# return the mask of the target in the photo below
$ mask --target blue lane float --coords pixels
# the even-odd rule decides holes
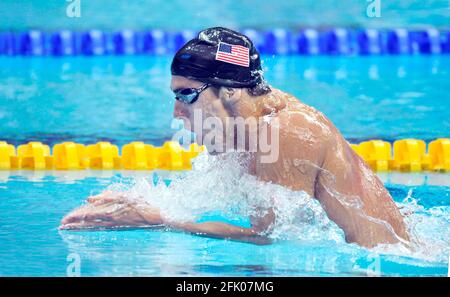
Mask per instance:
[[[306,28],[299,30],[275,29],[267,31],[260,31],[252,29],[245,29],[241,31],[251,38],[262,54],[277,55],[299,54],[304,55],[378,55],[383,54],[394,55],[417,54],[450,54],[450,31],[440,31],[434,28],[418,30],[395,29],[391,30],[335,28],[323,30],[311,28]],[[92,30],[84,32],[75,32],[64,30],[49,33],[33,30],[26,32],[0,32],[0,55],[11,55],[38,56],[49,55],[60,56],[83,55],[90,56],[113,55],[163,55],[172,54],[177,50],[187,41],[196,36],[197,32],[189,30],[184,30],[177,32],[168,32],[156,29],[147,31],[122,30],[118,32],[106,32],[98,30]]]
[[[441,38],[441,46],[442,52],[446,53],[450,53],[450,31],[445,33],[441,36],[444,38]]]
[[[8,32],[0,32],[0,55],[13,55],[16,53],[15,46],[16,43],[15,40],[16,37],[15,34]]]
[[[19,49],[19,53],[22,55],[27,55],[40,56],[45,54],[45,46],[44,37],[45,39],[44,33],[34,30],[32,31],[26,32],[21,34],[19,39],[20,41]]]
[[[347,55],[352,53],[352,45],[350,31],[345,29],[339,28],[338,28],[325,32],[321,34],[320,42],[321,46],[321,53],[325,54],[336,55]]]
[[[160,30],[152,30],[144,33],[143,42],[143,49],[142,53],[146,54],[161,55],[169,54],[174,52],[173,40],[171,35],[167,32]]]
[[[73,32],[66,30],[62,30],[51,35],[50,40],[50,53],[53,55],[57,56],[72,55],[76,54],[75,50],[76,48],[75,38],[75,34]]]
[[[397,30],[389,31],[387,34],[387,53],[392,54],[408,54],[411,52],[410,49],[410,44],[409,33],[407,30],[403,29],[395,29]]]
[[[409,32],[411,49],[412,53],[433,54],[437,54],[441,53],[441,48],[442,44],[441,43],[439,31],[435,29],[429,29],[425,31]]]
[[[356,33],[357,45],[358,50],[359,48],[359,54],[366,55],[375,55],[383,53],[382,48],[382,40],[380,32],[377,30],[371,29],[367,29]]]
[[[86,32],[81,35],[81,53],[85,55],[93,55],[98,56],[107,54],[106,47],[106,37],[105,33],[99,30],[91,30]]]
[[[113,50],[114,54],[119,55],[130,55],[137,54],[138,52],[137,40],[137,36],[135,32],[131,30],[123,30],[119,32],[118,32],[113,35]]]
[[[301,31],[298,35],[297,40],[297,52],[298,54],[309,55],[316,55],[320,53],[319,31],[312,29],[306,29]]]
[[[265,54],[273,54],[271,55],[277,54],[284,55],[293,53],[293,47],[292,49],[293,41],[293,32],[283,29],[277,29],[265,32],[264,33],[264,45],[261,49],[261,52]]]

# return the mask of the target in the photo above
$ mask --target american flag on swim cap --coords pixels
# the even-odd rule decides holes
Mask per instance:
[[[221,42],[220,42],[217,50],[215,59],[220,61],[245,67],[249,67],[249,48],[243,46],[237,45],[233,45]]]

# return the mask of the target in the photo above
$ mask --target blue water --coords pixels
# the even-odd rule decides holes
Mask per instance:
[[[0,137],[16,145],[31,140],[38,140],[51,144],[64,140],[72,140],[86,143],[107,140],[120,145],[137,139],[156,144],[160,144],[171,137],[174,131],[171,127],[174,99],[169,89],[171,56],[143,57],[55,58],[21,58],[0,57]],[[301,100],[317,108],[333,121],[347,139],[357,141],[375,138],[390,140],[409,137],[431,140],[438,137],[448,137],[450,129],[450,56],[311,57],[293,56],[264,56],[263,63],[267,80],[274,86],[296,95]]]
[[[112,275],[123,276],[200,275],[204,276],[295,275],[369,275],[377,262],[381,270],[380,274],[392,276],[405,275],[445,276],[447,272],[447,254],[442,250],[433,251],[434,256],[427,259],[412,255],[381,253],[378,258],[377,254],[353,244],[337,243],[326,239],[307,243],[294,240],[281,240],[270,245],[264,246],[200,237],[181,233],[150,230],[69,232],[56,230],[61,218],[70,210],[82,204],[88,195],[99,192],[123,176],[119,173],[89,173],[97,177],[77,177],[75,173],[59,172],[55,178],[55,173],[26,173],[27,176],[12,174],[8,177],[4,171],[0,178],[0,276],[64,276],[74,257],[80,258],[80,275],[85,276]],[[450,186],[431,185],[436,177],[416,176],[424,184],[407,186],[388,181],[396,177],[387,175],[387,188],[400,205],[410,191],[418,205],[417,215],[424,221],[432,222],[431,213],[447,208],[447,214],[440,217],[447,229],[436,230],[440,225],[429,226],[429,233],[444,234],[442,238],[449,240],[450,219],[448,212],[450,205]],[[403,181],[410,180],[403,175]]]
[[[449,174],[424,178],[414,175],[391,175],[383,180],[396,201],[401,205],[406,204],[415,210],[414,220],[421,235],[428,235],[421,251],[408,255],[398,250],[383,252],[366,250],[352,244],[338,243],[325,239],[307,243],[294,240],[281,240],[269,246],[258,246],[157,230],[82,232],[61,232],[57,230],[61,218],[72,209],[82,204],[87,195],[99,192],[119,178],[110,172],[16,172],[0,171],[0,275],[64,275],[75,254],[81,261],[81,275],[365,275],[378,260],[382,275],[447,275],[450,220]],[[86,143],[107,140],[119,145],[135,140],[141,140],[158,145],[170,138],[175,130],[171,128],[174,99],[169,89],[170,75],[169,71],[170,57],[142,57],[48,58],[0,57],[0,138],[16,145],[35,139],[50,144],[68,140]],[[376,138],[391,140],[413,136],[425,140],[449,136],[450,126],[450,56],[366,57],[328,57],[266,56],[263,63],[268,81],[274,86],[289,92],[325,113],[349,140],[354,141]]]
[[[448,20],[450,16],[448,0],[421,0],[381,1],[381,18],[369,18],[366,12],[368,4],[367,0],[323,0],[319,1],[311,0],[286,0],[282,1],[270,0],[261,1],[257,0],[236,1],[232,0],[223,0],[219,2],[204,0],[195,0],[191,1],[177,0],[166,1],[154,0],[114,1],[110,0],[80,1],[81,18],[70,18],[66,16],[67,1],[53,0],[1,0],[0,5],[0,30],[23,30],[32,28],[48,30],[71,29],[86,30],[94,28],[112,30],[117,30],[125,28],[135,29],[150,28],[164,28],[169,30],[192,29],[196,30],[218,25],[236,28],[242,28],[249,27],[254,28],[271,29],[275,27],[287,27],[296,28],[304,26],[354,26],[378,28],[415,27],[426,27],[433,26],[441,28],[449,28]]]

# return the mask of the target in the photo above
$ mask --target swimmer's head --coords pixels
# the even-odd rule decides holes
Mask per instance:
[[[215,117],[224,122],[225,118],[239,115],[234,108],[236,102],[244,100],[249,97],[257,97],[267,94],[271,91],[269,86],[265,81],[262,74],[260,55],[249,38],[235,31],[220,27],[216,27],[201,31],[198,36],[185,44],[174,56],[171,67],[172,77],[171,88],[177,100],[175,104],[174,117],[183,119],[186,128],[195,131],[194,113],[201,116],[203,120],[209,117]],[[201,144],[200,139],[196,141]]]
[[[196,38],[189,41],[176,53],[171,66],[172,74],[188,77],[207,83],[236,88],[253,87],[259,83],[263,82],[260,55],[250,39],[246,36],[230,29],[219,27],[215,27],[201,31]]]

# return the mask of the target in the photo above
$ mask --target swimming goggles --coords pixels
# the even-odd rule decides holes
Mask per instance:
[[[195,102],[198,98],[201,92],[202,92],[212,85],[208,83],[199,88],[186,88],[175,90],[174,92],[176,100],[183,102],[187,104],[191,104]]]

